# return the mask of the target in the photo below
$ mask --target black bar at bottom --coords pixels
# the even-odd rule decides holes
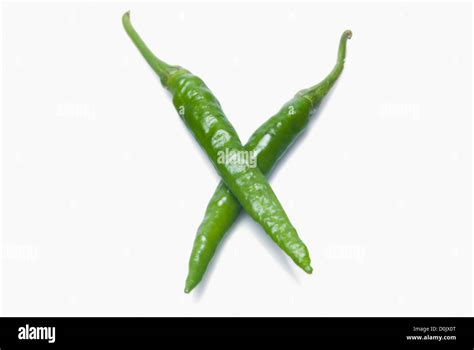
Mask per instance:
[[[474,349],[474,318],[290,318],[87,318],[10,318],[0,318],[0,349],[21,348],[41,348],[83,346],[92,347],[96,345],[119,345],[136,346],[153,344],[160,345],[162,337],[178,337],[177,342],[194,342],[197,336],[262,336],[278,338],[283,336],[304,337],[316,337],[319,344],[372,345],[417,348],[421,347],[453,349],[457,348]]]

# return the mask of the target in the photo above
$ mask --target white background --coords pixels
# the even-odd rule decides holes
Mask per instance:
[[[213,315],[374,316],[454,316],[471,314],[472,275],[471,260],[471,131],[472,17],[470,4],[188,4],[49,4],[5,4],[2,11],[3,231],[2,303],[4,315],[101,315],[146,316]],[[130,8],[136,29],[156,54],[170,63],[182,65],[203,78],[219,100],[243,141],[300,89],[315,84],[329,72],[335,62],[338,40],[344,29],[352,29],[354,36],[348,43],[346,69],[315,120],[272,177],[272,186],[311,253],[315,272],[311,277],[300,271],[246,215],[241,218],[227,236],[202,285],[188,296],[183,291],[188,259],[196,230],[219,178],[178,117],[167,94],[121,28],[121,14]]]

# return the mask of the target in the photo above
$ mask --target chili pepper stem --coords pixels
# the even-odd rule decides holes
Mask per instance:
[[[125,30],[136,47],[143,56],[147,62],[156,73],[159,77],[162,83],[166,88],[167,84],[167,80],[172,73],[179,69],[178,68],[170,65],[161,60],[152,53],[152,52],[141,38],[132,25],[130,18],[130,11],[127,11],[122,17],[122,23]]]
[[[344,67],[345,60],[346,54],[346,48],[347,40],[352,38],[352,30],[345,30],[340,39],[339,47],[338,52],[337,61],[334,67],[331,72],[327,75],[325,79],[319,83],[307,89],[301,90],[298,94],[307,98],[314,104],[318,99],[321,94],[326,94],[332,87],[338,79]]]

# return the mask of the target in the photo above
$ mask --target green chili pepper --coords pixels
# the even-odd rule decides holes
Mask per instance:
[[[337,80],[343,69],[346,51],[346,42],[352,35],[351,31],[345,31],[340,40],[336,65],[324,80],[311,88],[300,91],[288,102],[281,108],[279,112],[257,129],[250,138],[245,148],[256,153],[258,166],[264,175],[268,175],[284,153],[307,125],[313,112]],[[189,293],[201,280],[218,246],[225,234],[236,220],[241,210],[240,204],[221,180],[207,207],[204,218],[197,233],[189,262],[189,269],[184,292]]]
[[[131,25],[128,11],[122,19],[125,30],[144,58],[159,76],[163,86],[169,90],[173,97],[173,104],[186,125],[207,155],[227,186],[250,216],[263,227],[265,231],[292,259],[299,266],[307,273],[312,272],[308,250],[296,232],[268,182],[258,167],[252,167],[250,163],[239,164],[235,162],[219,161],[223,151],[229,154],[245,154],[246,150],[242,144],[235,130],[225,116],[218,101],[201,79],[179,66],[171,66],[160,60],[152,53]],[[307,105],[310,101],[305,98]]]

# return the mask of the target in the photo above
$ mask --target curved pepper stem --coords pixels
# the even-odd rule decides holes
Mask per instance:
[[[302,90],[297,95],[303,96],[310,99],[313,105],[319,101],[321,96],[325,96],[335,83],[339,77],[343,69],[346,55],[346,46],[347,40],[352,37],[352,32],[349,30],[347,30],[342,34],[339,45],[337,61],[332,71],[328,74],[324,80],[310,88]]]
[[[140,52],[147,62],[156,73],[159,77],[162,83],[166,88],[167,82],[169,76],[179,68],[168,64],[156,57],[141,38],[139,34],[135,30],[131,23],[130,16],[130,10],[122,16],[122,22],[125,30],[134,44]]]

